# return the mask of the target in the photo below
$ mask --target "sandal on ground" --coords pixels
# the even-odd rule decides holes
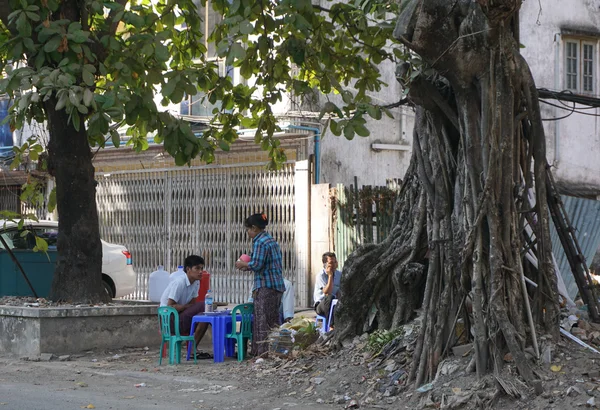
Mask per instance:
[[[210,354],[206,352],[202,352],[198,351],[197,353],[196,351],[196,358],[197,360],[208,359],[213,359],[213,355]]]

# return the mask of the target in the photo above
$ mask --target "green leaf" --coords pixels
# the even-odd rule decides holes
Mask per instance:
[[[55,110],[58,111],[62,110],[66,105],[68,97],[68,95],[67,93],[63,93],[59,98],[55,107]]]
[[[371,118],[378,120],[379,120],[382,118],[382,114],[381,110],[374,106],[370,105],[368,106],[367,107],[367,112]]]
[[[40,70],[43,66],[45,63],[45,58],[46,54],[42,51],[40,50],[37,55],[35,59],[35,65],[36,69]]]
[[[122,20],[124,15],[124,11],[120,11],[116,13],[113,19],[113,23],[118,23]]]
[[[242,0],[233,0],[230,6],[229,11],[231,14],[235,14],[240,9],[241,1]]]
[[[85,84],[89,86],[93,86],[95,83],[95,78],[93,74],[88,71],[84,69],[82,72],[82,77]]]
[[[173,78],[172,78],[163,86],[162,91],[163,96],[168,97],[172,96],[171,95],[174,91],[177,85],[177,79]]]
[[[240,23],[240,33],[247,35],[253,32],[254,28],[254,27],[249,21],[245,20]]]
[[[246,51],[240,43],[233,43],[230,48],[226,59],[226,63],[227,65],[231,65],[235,60],[243,60],[246,56]]]
[[[353,96],[351,92],[346,90],[343,90],[341,94],[343,101],[347,104],[351,104],[353,101]]]
[[[329,125],[330,128],[332,133],[337,136],[340,136],[341,134],[341,130],[337,122],[333,120],[330,120]]]
[[[41,21],[40,20],[40,18],[38,14],[33,12],[27,11],[26,14],[29,19],[35,22]]]
[[[75,113],[74,111],[71,118],[74,127],[78,132],[80,128],[80,116],[78,112],[76,110]]]
[[[227,142],[223,140],[219,140],[219,142],[218,143],[220,148],[224,151],[228,151],[230,150],[230,146]]]
[[[55,35],[57,36],[52,37],[44,46],[44,50],[46,53],[50,53],[57,50],[62,40],[61,36]]]
[[[89,36],[90,33],[81,31],[79,31],[72,34],[71,39],[73,41],[80,44],[84,43],[88,40]]]
[[[84,105],[89,107],[91,105],[93,98],[93,92],[89,89],[86,88],[83,93],[83,101]]]
[[[47,252],[48,250],[48,245],[46,241],[44,239],[37,236],[35,236],[35,242],[36,244],[34,248],[32,249],[36,252],[39,251],[43,252]]]
[[[360,124],[355,124],[354,126],[354,130],[358,136],[365,137],[369,136],[370,132],[364,125]]]
[[[104,101],[102,105],[102,108],[106,110],[114,106],[115,104],[115,97],[114,93],[110,92],[111,93],[106,93],[102,96],[104,97]]]
[[[149,83],[152,84],[159,84],[162,82],[163,76],[158,71],[150,70],[147,74],[146,78]]]
[[[17,29],[20,35],[26,38],[31,36],[32,31],[31,26],[31,25],[27,19],[27,17],[26,13],[21,13],[18,18],[16,24]]]
[[[180,166],[184,165],[187,161],[187,159],[184,153],[180,151],[175,156],[175,161],[176,165]]]
[[[120,145],[120,136],[117,130],[113,129],[112,131],[111,129],[111,140],[114,146],[114,147],[118,148]]]
[[[157,44],[155,47],[155,56],[158,62],[165,62],[169,60],[170,56],[168,47],[165,46],[161,44]]]
[[[73,33],[82,29],[82,27],[81,23],[77,21],[74,21],[70,23],[67,29],[68,34],[69,33]]]
[[[32,39],[31,38],[27,38],[23,40],[23,44],[27,50],[34,51],[35,49],[35,45]]]
[[[47,0],[47,5],[49,9],[53,12],[57,11],[59,6],[59,4],[58,0]]]
[[[48,210],[49,212],[53,212],[56,207],[56,188],[54,187],[50,193],[48,200],[48,206],[47,204]]]
[[[346,139],[351,140],[354,138],[355,131],[353,125],[349,123],[344,127],[344,135]]]

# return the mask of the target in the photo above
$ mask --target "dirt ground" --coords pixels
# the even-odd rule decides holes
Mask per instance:
[[[567,410],[582,407],[593,408],[600,407],[600,355],[582,347],[562,335],[558,341],[544,335],[539,338],[541,357],[538,361],[530,354],[530,363],[541,384],[541,393],[537,394],[520,380],[513,358],[508,355],[502,359],[503,367],[498,375],[489,375],[479,381],[475,374],[467,371],[473,352],[468,349],[443,361],[433,382],[417,389],[407,382],[419,324],[405,325],[403,334],[376,354],[369,352],[367,333],[346,343],[342,349],[333,351],[321,340],[304,351],[295,351],[292,357],[271,356],[239,362],[229,357],[223,364],[201,359],[196,366],[191,360],[171,367],[166,359],[158,366],[158,346],[107,351],[92,351],[60,357],[36,357],[28,358],[0,357],[0,410],[62,410],[86,408],[119,409],[175,408],[180,409],[250,409],[281,410],[294,407],[298,409],[337,409],[368,408],[391,409],[452,409],[507,408],[536,410],[547,409]],[[581,320],[571,331],[597,347],[600,340],[600,326]],[[211,339],[208,333],[199,349],[211,352]],[[18,298],[9,298],[8,302],[22,304]],[[313,311],[296,314],[311,317]]]
[[[514,363],[509,357],[502,372],[497,378],[490,376],[478,382],[475,374],[465,372],[472,353],[466,353],[464,357],[452,357],[443,363],[433,384],[418,391],[406,384],[410,350],[384,360],[365,351],[366,336],[354,340],[341,350],[333,354],[323,347],[310,349],[291,360],[276,357],[249,360],[239,363],[232,359],[216,364],[209,360],[202,360],[195,366],[192,361],[173,366],[164,363],[158,367],[158,350],[156,346],[140,349],[129,349],[100,352],[96,351],[49,360],[0,357],[0,409],[51,409],[51,403],[18,407],[9,391],[25,393],[30,385],[34,390],[26,396],[41,394],[38,400],[45,400],[42,392],[59,393],[63,401],[62,409],[96,408],[131,409],[159,408],[200,409],[338,409],[345,408],[420,409],[424,408],[571,409],[578,407],[596,407],[600,400],[600,355],[583,349],[571,341],[562,338],[556,343],[541,341],[553,346],[551,364],[531,362],[542,383],[543,394],[537,395],[519,380]],[[505,387],[500,395],[494,395],[499,384],[499,379]]]

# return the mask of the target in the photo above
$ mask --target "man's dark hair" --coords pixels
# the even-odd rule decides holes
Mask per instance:
[[[205,261],[204,260],[201,256],[194,255],[190,255],[185,259],[184,266],[184,270],[186,273],[188,269],[198,265],[205,265]]]
[[[252,215],[246,219],[244,223],[245,227],[250,228],[254,226],[258,227],[260,229],[264,229],[268,225],[268,221],[267,216],[263,213],[258,213]]]
[[[337,260],[336,254],[332,252],[325,252],[322,257],[322,261],[325,265],[326,262],[327,264],[328,258],[336,258]]]

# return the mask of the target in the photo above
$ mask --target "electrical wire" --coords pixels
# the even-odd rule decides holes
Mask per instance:
[[[565,107],[555,104],[549,102],[544,100],[540,99],[540,102],[544,103],[563,110],[568,110],[572,112],[568,115],[575,113],[583,115],[599,117],[600,115],[600,114],[594,114],[580,111],[579,109],[575,109],[575,104],[571,107]]]
[[[538,90],[539,101],[550,106],[570,112],[564,116],[553,118],[542,118],[542,121],[555,121],[567,118],[576,113],[577,114],[598,117],[600,117],[600,114],[595,113],[585,112],[582,110],[594,110],[600,107],[600,98],[574,94],[571,90],[556,91],[540,88]],[[558,101],[558,105],[545,100],[550,99]],[[584,107],[577,106],[582,104]]]
[[[561,117],[549,118],[543,118],[540,120],[545,121],[555,121],[564,119],[569,117],[576,111],[572,110],[566,115]],[[546,101],[540,99],[539,101],[543,103],[551,105],[556,107],[556,105],[554,104],[549,103]],[[562,109],[564,108],[560,107],[558,107]]]
[[[538,91],[539,98],[542,99],[546,98],[553,99],[561,101],[567,101],[596,108],[600,107],[600,98],[582,95],[575,94],[570,90],[556,91],[550,90],[543,88],[539,88]]]

